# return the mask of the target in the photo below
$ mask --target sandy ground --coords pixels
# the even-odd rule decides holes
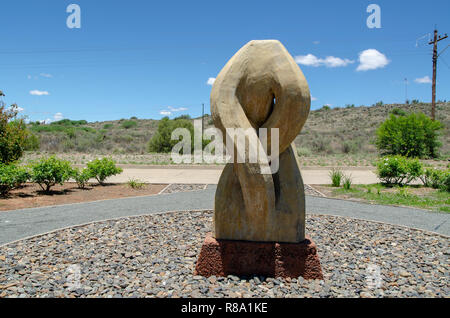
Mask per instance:
[[[189,167],[179,168],[154,166],[152,167],[149,166],[145,167],[135,167],[125,168],[122,174],[110,178],[108,181],[116,183],[121,183],[126,182],[131,179],[137,179],[143,182],[150,183],[169,183],[192,184],[217,184],[221,175],[223,167],[219,166],[211,167]],[[330,183],[329,169],[323,168],[315,169],[301,169],[304,183],[312,185],[326,184]],[[373,170],[357,168],[344,168],[343,172],[348,175],[351,175],[354,184],[369,184],[378,183],[379,181]]]
[[[66,183],[62,186],[58,185],[52,188],[51,194],[44,194],[39,186],[35,184],[27,184],[22,188],[11,191],[10,195],[6,198],[0,197],[0,211],[12,210],[64,204],[95,201],[100,200],[152,195],[157,194],[164,189],[167,185],[163,184],[150,184],[141,189],[133,189],[125,184],[108,184],[104,186],[95,185],[86,187],[86,189],[78,189],[77,183]]]

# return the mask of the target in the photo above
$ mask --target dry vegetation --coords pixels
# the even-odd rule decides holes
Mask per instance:
[[[408,112],[419,112],[430,113],[430,104],[419,103],[410,105],[387,105],[367,107],[353,107],[315,110],[311,112],[307,122],[301,133],[295,140],[301,160],[302,166],[372,166],[377,154],[374,144],[375,132],[377,128],[388,116],[393,109],[398,108]],[[40,139],[40,151],[25,154],[25,162],[52,152],[67,159],[76,164],[83,164],[100,155],[111,155],[119,164],[171,164],[170,155],[166,154],[148,154],[148,143],[158,127],[158,120],[146,119],[133,118],[112,121],[88,123],[71,126],[56,127],[51,125],[35,126],[31,128]],[[441,139],[443,146],[440,151],[442,162],[437,165],[445,165],[450,155],[450,103],[438,103],[437,108],[437,117],[445,126]],[[212,122],[209,117],[204,119],[206,127],[212,126]]]

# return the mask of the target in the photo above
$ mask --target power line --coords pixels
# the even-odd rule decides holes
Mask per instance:
[[[442,58],[444,57],[440,57],[446,66],[450,69],[449,63],[448,65],[446,61],[445,60],[445,59]]]

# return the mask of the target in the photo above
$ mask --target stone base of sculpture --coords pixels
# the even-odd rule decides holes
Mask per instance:
[[[203,245],[196,265],[195,274],[207,277],[214,276],[224,276],[233,275],[241,277],[259,276],[272,277],[297,278],[301,276],[306,279],[317,279],[322,280],[323,276],[316,246],[308,237],[304,242],[296,243],[284,243],[256,242],[229,240],[216,240],[210,232],[206,238]]]

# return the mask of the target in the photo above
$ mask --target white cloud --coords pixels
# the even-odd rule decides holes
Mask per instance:
[[[27,79],[31,79],[33,77],[31,75],[27,75]]]
[[[59,112],[57,113],[53,116],[55,121],[59,121],[63,119],[64,118],[62,113]]]
[[[185,107],[180,107],[176,108],[171,106],[167,106],[167,109],[161,110],[159,113],[164,116],[169,116],[176,112],[185,111],[189,109]]]
[[[216,78],[211,77],[207,80],[206,84],[212,86],[214,83],[216,79]]]
[[[185,111],[189,109],[188,108],[182,107],[176,108],[169,106],[168,105],[168,109],[173,112]]]
[[[384,67],[390,63],[386,56],[375,49],[367,49],[369,50],[362,51],[359,55],[359,60],[360,64],[358,66],[356,70],[359,71],[364,71],[373,70]]]
[[[318,99],[315,97],[311,96],[311,101],[315,101]]]
[[[19,113],[24,111],[25,109],[21,107],[17,106],[15,109],[18,113],[19,111]],[[12,107],[11,107],[6,108],[10,111],[11,109],[12,111]]]
[[[298,65],[299,64],[310,66],[316,66],[314,67],[320,66],[320,62],[318,58],[315,56],[311,54],[307,54],[309,55],[301,56],[297,56],[295,57],[295,61]]]
[[[49,95],[49,93],[50,92],[46,91],[33,90],[29,92],[31,95],[40,96],[45,95]]]
[[[313,41],[313,44],[317,45],[320,44],[320,41]]]
[[[349,59],[344,59],[337,57],[331,56],[327,56],[325,59],[319,58],[312,54],[306,54],[308,55],[300,56],[296,56],[295,58],[295,62],[303,65],[317,67],[321,66],[325,66],[331,68],[340,67],[344,67],[350,64],[354,63],[354,61]]]
[[[44,73],[40,73],[40,76],[48,78],[52,78],[54,76],[52,74]]]
[[[432,82],[432,81],[429,76],[424,76],[423,78],[419,78],[415,79],[415,82],[421,84],[431,84]]]

